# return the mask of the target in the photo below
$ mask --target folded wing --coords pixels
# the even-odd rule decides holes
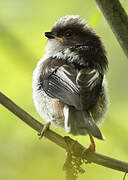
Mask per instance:
[[[58,60],[50,58],[46,60],[44,65],[42,68],[42,73],[40,77],[40,83],[43,89],[48,96],[52,98],[56,98],[60,100],[71,108],[66,108],[65,113],[66,120],[65,125],[66,130],[67,128],[67,132],[69,132],[75,135],[76,134],[84,134],[89,133],[96,137],[100,139],[104,139],[100,131],[92,117],[89,111],[90,107],[94,105],[96,103],[97,99],[99,96],[99,89],[100,89],[102,85],[102,81],[103,77],[102,76],[98,71],[94,69],[84,68],[80,70],[78,70],[74,64],[69,64],[65,61],[60,59]],[[75,117],[73,118],[69,118],[70,116]],[[76,108],[76,112],[74,111]],[[77,115],[79,115],[78,119]]]

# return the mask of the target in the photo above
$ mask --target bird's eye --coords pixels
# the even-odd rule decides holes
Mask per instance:
[[[69,29],[64,32],[64,36],[67,38],[71,38],[73,34],[73,31],[70,29]]]

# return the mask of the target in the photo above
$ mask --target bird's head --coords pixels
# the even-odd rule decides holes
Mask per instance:
[[[80,56],[78,57],[84,57],[89,60],[91,58],[92,54],[97,54],[97,52],[103,56],[105,55],[105,51],[101,41],[98,35],[90,28],[85,20],[80,18],[78,15],[69,15],[65,16],[56,21],[52,28],[50,32],[45,32],[45,36],[48,38],[48,42],[46,48],[47,52],[54,56],[55,54],[59,52],[63,52],[63,53],[67,52],[69,53],[74,52]]]
[[[56,21],[56,22],[53,26],[50,32],[45,32],[45,35],[48,39],[48,43],[52,44],[55,47],[60,51],[60,49],[62,50],[64,49],[73,47],[77,45],[83,45],[88,41],[90,41],[90,37],[92,40],[92,35],[91,28],[89,28],[85,20],[81,19],[78,15],[67,15],[69,16],[65,16]],[[60,48],[57,47],[59,46]]]

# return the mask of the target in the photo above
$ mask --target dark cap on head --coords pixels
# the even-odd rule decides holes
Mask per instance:
[[[94,32],[92,28],[90,28],[85,20],[81,18],[77,15],[68,15],[66,16],[65,16],[56,21],[51,30],[51,32],[46,32],[45,35],[49,40],[54,39],[56,40],[54,44],[54,41],[52,41],[52,46],[54,46],[54,51],[55,49],[55,47],[60,48],[61,48],[61,51],[65,50],[66,48],[71,49],[69,50],[75,52],[79,55],[80,59],[81,57],[85,59],[86,62],[87,60],[89,65],[90,63],[90,66],[94,66],[100,70],[98,71],[104,72],[106,71],[108,63],[106,56],[106,52],[104,48],[103,44],[100,39],[98,35]],[[57,46],[57,42],[58,42],[58,46]]]

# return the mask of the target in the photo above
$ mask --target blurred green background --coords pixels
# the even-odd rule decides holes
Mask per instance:
[[[106,138],[104,142],[96,140],[96,151],[121,160],[128,161],[128,79],[128,62],[124,54],[110,28],[104,19],[94,0],[56,0],[52,1],[48,0],[0,0],[0,90],[35,117],[42,121],[35,109],[32,98],[32,89],[31,85],[32,79],[32,74],[37,62],[45,52],[44,48],[46,43],[46,39],[43,35],[44,32],[49,30],[55,21],[62,16],[69,14],[79,14],[88,21],[89,25],[91,25],[102,38],[106,47],[109,64],[109,69],[107,77],[111,104],[105,121],[101,128],[102,132]],[[37,179],[58,180],[64,180],[64,174],[62,168],[66,155],[65,151],[45,138],[40,141],[37,136],[36,132],[29,127],[17,118],[6,109],[0,105],[0,180],[17,180],[29,179],[33,180]],[[81,175],[78,180],[86,179],[91,180],[95,179],[102,180],[114,179],[118,180],[123,178],[123,173],[109,169],[94,164],[83,166],[86,170],[85,174]],[[81,142],[86,148],[89,144],[89,137],[74,137]],[[128,1],[122,0],[121,2],[128,13]],[[66,133],[56,129],[51,128],[63,135],[66,135]]]

